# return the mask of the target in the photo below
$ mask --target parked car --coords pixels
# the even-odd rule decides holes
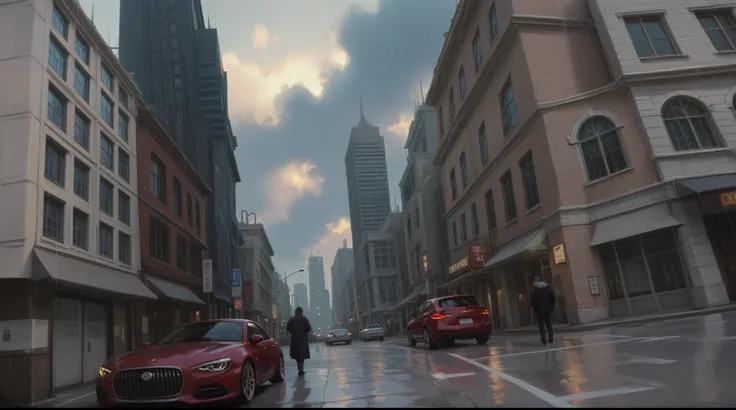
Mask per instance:
[[[420,340],[427,349],[436,349],[439,343],[452,344],[457,340],[464,340],[475,339],[479,345],[486,344],[490,338],[492,327],[488,314],[488,310],[479,304],[473,296],[461,295],[463,296],[450,296],[431,299],[423,303],[416,313],[411,313],[411,319],[408,325],[408,341],[410,346],[415,346]]]
[[[372,340],[379,340],[384,341],[384,335],[385,331],[380,325],[376,324],[372,324],[367,327],[360,332],[360,338],[365,342]]]
[[[337,343],[341,343],[352,344],[352,333],[345,329],[337,329],[330,331],[327,335],[325,344],[329,346]]]
[[[268,336],[261,326],[251,320],[237,319],[222,319],[187,324],[176,327],[172,332],[157,343],[121,355],[111,359],[99,369],[96,385],[97,401],[101,406],[161,403],[192,405],[205,405],[235,402],[246,404],[253,400],[257,386],[267,381],[278,383],[284,381],[285,373],[283,352],[279,344]]]

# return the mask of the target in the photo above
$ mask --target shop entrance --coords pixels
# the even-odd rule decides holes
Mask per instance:
[[[736,301],[736,209],[732,209],[727,211],[722,211],[716,214],[706,215],[703,216],[704,223],[721,273],[723,282],[726,288],[730,301],[732,302]]]

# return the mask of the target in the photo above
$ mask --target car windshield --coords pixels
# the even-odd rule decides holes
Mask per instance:
[[[479,304],[474,297],[470,296],[458,296],[454,297],[440,300],[438,305],[442,308],[464,306],[475,306]]]
[[[349,332],[345,329],[336,329],[331,332],[332,334],[340,336],[343,335],[345,335]]]
[[[368,329],[380,329],[381,327],[381,326],[377,324],[373,324],[368,326]]]
[[[234,322],[198,322],[177,327],[169,334],[161,340],[158,344],[166,344],[187,343],[213,341],[219,341],[240,342],[243,338],[243,329],[242,324]]]

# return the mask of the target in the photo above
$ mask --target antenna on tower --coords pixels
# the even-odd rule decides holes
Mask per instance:
[[[91,19],[93,26],[94,24],[94,18],[95,12],[94,14],[95,9],[94,0],[92,3],[91,15]]]

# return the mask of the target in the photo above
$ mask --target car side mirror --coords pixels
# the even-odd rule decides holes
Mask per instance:
[[[250,342],[255,345],[258,344],[264,340],[263,336],[259,335],[254,335],[250,338]]]
[[[413,319],[417,317],[417,314],[413,312],[408,316]]]

